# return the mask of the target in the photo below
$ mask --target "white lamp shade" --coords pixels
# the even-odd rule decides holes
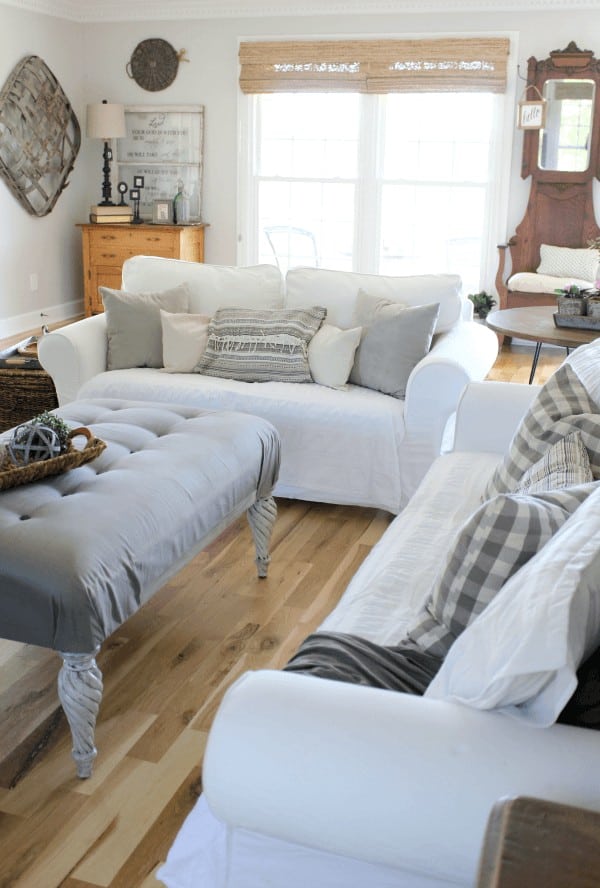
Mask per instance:
[[[95,103],[87,106],[87,125],[86,130],[88,138],[97,138],[106,141],[115,138],[123,138],[126,134],[124,106],[121,104]]]

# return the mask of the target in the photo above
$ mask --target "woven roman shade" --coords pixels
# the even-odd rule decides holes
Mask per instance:
[[[388,40],[290,41],[245,42],[240,45],[240,86],[243,92],[250,94],[293,91],[346,91],[376,93],[428,91],[433,92],[486,92],[501,93],[505,91],[509,40],[505,38],[483,38],[453,39]]]

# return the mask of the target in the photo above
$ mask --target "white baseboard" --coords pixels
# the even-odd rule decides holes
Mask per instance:
[[[81,316],[84,312],[82,301],[72,301],[54,306],[45,307],[42,311],[38,310],[0,320],[0,338],[5,338],[31,331],[40,331],[43,324],[51,325],[75,317]]]

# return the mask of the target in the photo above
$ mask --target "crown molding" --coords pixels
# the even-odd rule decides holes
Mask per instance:
[[[149,21],[268,17],[379,14],[450,12],[482,12],[598,10],[598,0],[334,0],[325,4],[320,0],[303,0],[302,12],[298,13],[297,0],[236,0],[169,0],[168,7],[163,0],[0,0],[0,4],[81,23],[96,22]]]

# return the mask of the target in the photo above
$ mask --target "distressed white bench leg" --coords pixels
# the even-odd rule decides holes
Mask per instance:
[[[70,727],[73,741],[72,755],[76,765],[78,778],[87,778],[91,776],[93,762],[97,754],[94,742],[96,720],[103,692],[102,675],[95,661],[97,650],[90,654],[66,653],[60,652],[63,662],[58,678],[58,695]]]
[[[270,560],[269,548],[271,535],[277,513],[277,507],[273,497],[258,499],[247,511],[248,520],[252,531],[256,552],[255,562],[257,566],[258,576],[262,578],[266,577]]]

